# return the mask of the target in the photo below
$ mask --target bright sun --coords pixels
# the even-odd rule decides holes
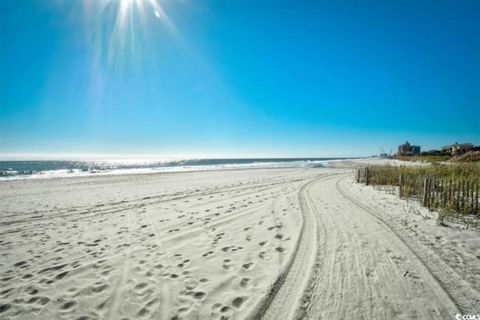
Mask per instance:
[[[122,58],[141,55],[144,48],[150,40],[152,33],[156,31],[160,22],[161,27],[165,30],[173,42],[177,44],[182,43],[181,36],[164,10],[161,4],[160,0],[83,0],[88,32],[97,53],[97,57],[105,57],[109,65],[117,64]]]

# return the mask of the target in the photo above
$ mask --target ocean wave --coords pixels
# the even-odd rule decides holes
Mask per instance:
[[[102,160],[78,161],[0,161],[0,180],[36,179],[101,175],[134,174],[165,172],[174,172],[197,171],[231,169],[254,168],[308,167],[312,167],[319,168],[327,166],[329,161],[339,160],[339,158],[301,158],[295,159],[274,158],[270,159],[191,159],[169,160]]]

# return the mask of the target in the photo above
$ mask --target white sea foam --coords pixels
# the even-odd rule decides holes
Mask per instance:
[[[224,160],[179,160],[175,163],[189,163],[188,165],[167,165],[172,162],[165,161],[161,162],[148,160],[143,161],[133,160],[91,161],[95,164],[87,169],[66,169],[44,170],[22,173],[16,170],[3,170],[4,176],[0,176],[0,180],[39,179],[92,176],[107,175],[136,174],[144,174],[155,173],[204,171],[213,170],[243,169],[260,168],[287,168],[310,167],[326,167],[331,162],[336,160],[303,160],[267,161],[260,159],[245,163],[238,163],[238,159],[228,163],[197,165],[191,165],[190,163],[195,162],[222,161]]]

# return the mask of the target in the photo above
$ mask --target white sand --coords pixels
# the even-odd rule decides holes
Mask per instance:
[[[401,201],[395,196],[353,183],[353,172],[348,169],[295,169],[226,170],[222,171],[11,181],[0,182],[0,319],[244,319],[248,318],[289,319],[297,317],[337,319],[436,318],[452,319],[456,313],[480,313],[480,239],[478,231],[465,230],[458,226],[440,227],[435,224],[433,215],[413,202]]]

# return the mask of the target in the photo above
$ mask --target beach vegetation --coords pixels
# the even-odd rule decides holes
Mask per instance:
[[[459,216],[467,220],[480,218],[480,198],[479,194],[480,184],[480,164],[476,163],[450,163],[446,164],[434,163],[429,165],[415,166],[371,166],[359,169],[356,174],[357,182],[366,183],[367,185],[382,186],[391,186],[395,188],[401,198],[409,199],[414,198],[421,202],[422,205],[432,210],[436,210],[439,212],[438,219],[439,224],[444,224],[446,219]]]

